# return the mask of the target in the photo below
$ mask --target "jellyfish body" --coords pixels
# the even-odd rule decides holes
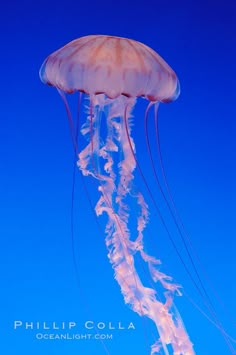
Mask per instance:
[[[149,100],[162,102],[171,101],[178,97],[179,93],[178,79],[173,71],[161,57],[154,51],[142,43],[129,39],[110,36],[98,35],[99,36],[91,35],[74,40],[49,56],[43,64],[40,70],[40,77],[43,82],[69,93],[76,91],[81,91],[91,95],[103,93],[110,98],[116,98],[122,95],[133,98],[143,96]]]
[[[142,96],[156,106],[160,102],[171,102],[179,96],[179,84],[175,73],[159,55],[150,48],[139,42],[121,37],[102,36],[86,36],[73,41],[50,55],[43,64],[40,70],[40,77],[43,82],[56,88],[61,92],[72,93],[78,90],[89,95],[90,103],[86,122],[82,126],[81,133],[90,140],[87,145],[78,155],[78,166],[84,176],[91,175],[99,182],[98,188],[100,196],[95,208],[97,216],[106,213],[109,218],[105,230],[108,256],[125,301],[138,314],[149,318],[155,323],[160,338],[151,346],[151,354],[157,354],[162,350],[168,355],[171,347],[174,355],[195,355],[192,344],[186,331],[181,318],[173,303],[174,295],[180,295],[179,285],[175,284],[170,277],[159,270],[159,260],[145,252],[143,234],[149,219],[149,213],[147,204],[141,192],[132,191],[134,172],[137,165],[135,154],[135,143],[132,138],[131,126],[132,110],[136,102],[136,98]],[[141,280],[135,265],[135,259],[137,255],[146,263],[152,280],[160,285],[164,298],[163,302],[158,299],[155,288],[145,286]],[[131,212],[136,219],[137,230],[136,235],[131,238],[128,223],[130,216],[128,201],[131,197],[137,205],[137,210]],[[105,116],[106,131],[105,136],[101,140],[101,119]]]

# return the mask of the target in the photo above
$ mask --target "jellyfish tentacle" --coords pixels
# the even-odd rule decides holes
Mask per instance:
[[[152,346],[151,355],[157,354],[161,348],[168,355],[169,351],[167,345],[171,345],[175,355],[194,355],[192,345],[184,328],[181,318],[178,313],[174,311],[173,298],[179,287],[173,283],[171,278],[158,270],[157,266],[161,262],[143,251],[143,232],[148,221],[148,208],[141,193],[133,194],[141,211],[136,215],[138,236],[135,241],[130,241],[130,232],[128,227],[129,213],[125,199],[132,191],[133,174],[136,166],[136,161],[133,155],[135,148],[131,135],[131,124],[129,120],[134,100],[122,97],[118,101],[111,100],[107,102],[104,96],[101,97],[102,102],[93,102],[93,113],[90,109],[90,117],[87,124],[90,128],[83,127],[82,133],[93,135],[89,143],[79,155],[79,167],[84,175],[90,174],[100,181],[98,189],[101,194],[95,208],[98,216],[105,212],[109,218],[106,227],[106,243],[108,250],[108,257],[114,270],[114,275],[121,289],[125,302],[136,312],[141,316],[146,316],[154,321],[159,334],[159,339]],[[150,274],[155,282],[159,282],[163,289],[164,302],[157,300],[156,289],[144,286],[135,267],[135,254],[139,251],[143,260],[148,263]],[[107,135],[104,143],[100,141],[96,147],[93,143],[98,134],[100,109],[104,109],[105,104],[108,104],[107,127]],[[114,161],[119,150],[123,158],[119,164],[117,172],[114,167]],[[94,166],[93,161],[96,157],[99,166]],[[121,121],[117,122],[115,118],[119,113]],[[132,143],[132,150],[129,148]]]

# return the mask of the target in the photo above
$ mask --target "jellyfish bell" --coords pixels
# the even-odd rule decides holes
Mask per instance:
[[[77,91],[81,91],[91,95],[103,93],[109,98],[113,99],[121,95],[129,97],[138,97],[142,96],[153,102],[169,102],[175,100],[179,96],[180,90],[178,79],[175,73],[163,59],[153,50],[147,46],[139,42],[130,39],[118,37],[99,35],[90,35],[72,41],[50,55],[44,62],[40,70],[40,77],[43,83],[53,86],[65,92],[70,93]]]
[[[151,348],[151,354],[158,354],[161,348],[166,355],[170,354],[168,349],[171,347],[175,355],[195,355],[193,347],[180,316],[173,304],[174,295],[180,295],[179,285],[175,284],[170,277],[159,270],[160,261],[146,252],[144,244],[144,233],[149,220],[149,208],[141,191],[133,190],[134,172],[138,164],[135,154],[135,143],[131,134],[131,128],[132,110],[138,97],[143,97],[150,101],[145,116],[152,105],[156,105],[160,102],[164,103],[173,101],[179,96],[180,88],[177,76],[169,66],[154,50],[139,42],[129,39],[118,37],[99,35],[91,35],[74,40],[47,57],[40,70],[40,77],[43,83],[56,87],[61,94],[69,117],[71,119],[70,109],[64,94],[78,91],[88,95],[90,102],[87,118],[81,129],[81,134],[89,139],[87,146],[78,153],[78,167],[84,176],[90,175],[94,177],[98,183],[98,190],[100,194],[95,209],[97,216],[104,213],[108,216],[105,231],[105,241],[108,252],[108,257],[114,271],[114,276],[118,283],[125,301],[137,313],[141,316],[146,316],[155,323],[159,336]],[[149,276],[152,280],[151,286],[147,286],[142,280],[136,267],[136,257],[141,258],[148,268]],[[106,127],[104,138],[100,139],[101,129],[100,124],[101,116],[104,112],[106,107],[105,120]],[[131,237],[129,222],[130,217],[135,219],[136,226],[135,235]],[[163,302],[159,300],[156,290],[152,283],[158,283],[162,291]],[[137,210],[132,210],[132,217],[129,210],[128,204],[131,197],[137,206]]]

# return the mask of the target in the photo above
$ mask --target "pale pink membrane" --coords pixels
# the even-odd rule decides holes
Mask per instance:
[[[142,43],[130,39],[111,36],[97,35],[91,35],[74,40],[47,57],[40,69],[40,79],[46,84],[54,86],[58,89],[70,93],[77,91],[81,91],[90,95],[95,94],[104,93],[111,98],[115,98],[123,94],[129,97],[138,97],[143,96],[152,101],[166,102],[175,100],[179,95],[180,91],[177,76],[167,63],[153,50]]]
[[[119,284],[126,303],[141,316],[148,316],[155,324],[160,338],[151,346],[151,355],[160,353],[161,349],[168,355],[171,347],[174,355],[191,355],[195,354],[193,347],[179,314],[174,305],[173,300],[175,294],[180,296],[179,285],[172,282],[172,278],[159,270],[160,260],[144,252],[143,233],[148,221],[148,207],[141,192],[136,193],[132,190],[132,186],[136,164],[133,154],[135,150],[135,145],[131,135],[131,112],[136,100],[122,96],[115,99],[108,99],[103,94],[90,96],[90,109],[87,119],[81,130],[82,135],[90,137],[89,142],[79,155],[78,165],[84,176],[91,175],[99,181],[98,189],[101,195],[95,208],[97,216],[106,213],[108,217],[106,228],[106,243],[108,250],[108,256],[114,270],[116,280]],[[163,292],[164,302],[157,299],[156,289],[143,285],[135,265],[135,261],[138,254],[148,265],[151,278],[155,283],[159,283]],[[130,213],[126,201],[127,197],[135,199],[137,204],[137,210],[132,209],[132,217],[136,214],[137,226],[137,237],[131,241],[128,224]],[[101,115],[106,109],[106,139],[100,140],[100,125]],[[121,155],[122,157],[117,169],[114,168],[114,163]],[[132,145],[132,151],[130,147],[130,141]],[[129,137],[127,136],[127,126]]]

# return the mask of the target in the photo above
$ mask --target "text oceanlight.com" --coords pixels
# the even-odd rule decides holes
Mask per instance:
[[[66,333],[62,333],[58,334],[58,333],[55,334],[51,333],[52,334],[47,333],[38,333],[34,336],[39,340],[103,340],[107,339],[109,340],[113,339],[113,334],[107,334],[101,333],[103,334],[98,333],[94,334],[88,333],[81,334],[77,333],[73,334]]]

